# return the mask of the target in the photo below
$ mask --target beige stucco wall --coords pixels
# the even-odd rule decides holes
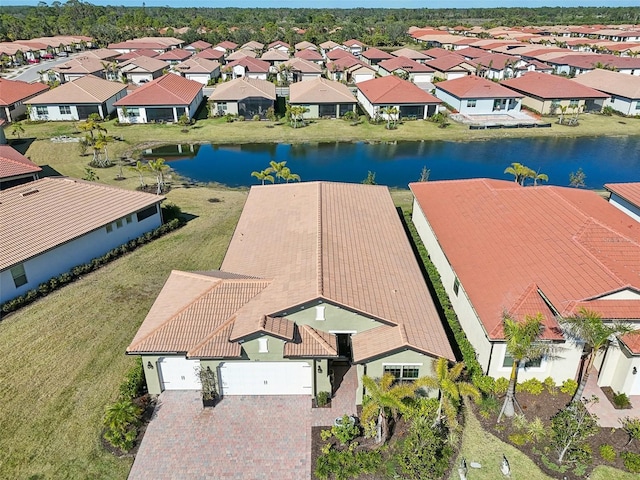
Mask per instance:
[[[609,386],[616,392],[622,392],[628,395],[640,395],[640,356],[633,356],[625,346],[610,345],[599,370],[598,383],[599,386]],[[636,369],[636,374],[632,374],[634,366]]]
[[[300,325],[308,325],[318,330],[329,332],[358,333],[382,325],[374,320],[334,305],[318,301],[318,303],[307,305],[297,312],[287,314],[288,319]],[[325,320],[316,320],[316,306],[324,306],[324,316]]]
[[[141,358],[146,381],[149,394],[160,394],[162,390],[161,389],[160,381],[158,371],[158,360],[162,357],[155,355],[142,355]],[[153,368],[151,369],[148,368],[148,363],[150,362]]]
[[[551,107],[554,99],[543,100],[535,97],[525,96],[522,101],[522,105],[530,108],[543,114],[551,114]],[[556,102],[560,106],[568,106],[565,116],[569,116],[573,113],[573,109],[569,107],[571,99],[563,99]],[[581,110],[584,109],[585,102],[584,99],[578,99],[578,105]],[[555,114],[559,115],[559,111],[557,108]]]

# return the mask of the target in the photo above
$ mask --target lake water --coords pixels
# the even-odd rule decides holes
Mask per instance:
[[[369,171],[376,172],[376,183],[405,189],[409,182],[417,181],[424,165],[430,170],[430,180],[462,179],[483,177],[512,180],[512,176],[504,174],[504,169],[513,162],[518,162],[549,176],[549,184],[568,186],[570,173],[582,168],[586,176],[586,187],[601,188],[604,183],[640,181],[640,135],[625,137],[506,139],[464,142],[425,141],[370,144],[365,142],[349,143],[264,144],[228,145],[203,145],[191,147],[181,146],[183,154],[177,154],[176,145],[154,150],[149,156],[164,156],[172,169],[182,176],[198,182],[215,182],[231,186],[246,186],[258,183],[250,172],[266,168],[270,161],[287,161],[287,166],[304,181],[319,180],[361,182]]]

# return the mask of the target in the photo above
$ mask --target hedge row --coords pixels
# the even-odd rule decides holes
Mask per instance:
[[[30,290],[24,294],[2,304],[0,311],[0,315],[7,314],[25,306],[37,299],[45,296],[66,284],[74,281],[83,275],[91,272],[133,250],[182,226],[183,224],[178,218],[174,218],[152,231],[146,233],[122,245],[111,250],[102,256],[94,258],[90,262],[73,267],[70,271],[60,274],[41,284],[37,288]]]

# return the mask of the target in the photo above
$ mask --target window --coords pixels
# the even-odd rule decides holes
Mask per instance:
[[[110,223],[106,225],[106,231],[107,233],[111,233],[113,230],[113,225]]]
[[[475,99],[471,99],[467,100],[467,107],[471,108],[475,108],[477,103],[477,100]]]
[[[120,229],[123,225],[123,221],[122,219],[118,219],[116,222],[116,228]]]
[[[25,270],[24,268],[24,264],[20,264],[15,266],[10,269],[11,273],[14,283],[15,287],[17,288],[24,285],[28,283]]]
[[[258,352],[261,353],[268,353],[268,338],[265,338],[263,337],[258,339],[259,348]]]
[[[542,357],[532,360],[527,361],[523,366],[521,363],[521,367],[528,368],[540,368],[542,364]],[[503,362],[503,368],[511,368],[513,364],[513,357],[506,352]]]
[[[456,277],[454,281],[453,290],[455,295],[458,296],[460,283],[458,278]]]
[[[396,380],[405,381],[411,381],[417,379],[419,376],[419,365],[384,365],[384,372],[385,374],[389,373],[393,375]]]
[[[70,106],[59,106],[60,114],[65,115],[69,115],[71,114],[71,110]]]
[[[579,105],[579,100],[575,99],[571,99],[569,103],[569,108],[577,108]]]
[[[44,116],[48,115],[48,107],[46,106],[36,106],[36,114],[39,116]]]
[[[139,108],[130,108],[126,110],[127,114],[127,116],[132,117],[139,117],[140,115],[140,113]]]
[[[640,110],[640,101],[638,101],[637,103],[636,101],[636,105],[635,109],[637,110]]]
[[[137,213],[137,221],[139,222],[156,214],[157,210],[155,205],[152,206],[138,212]]]
[[[127,215],[125,218],[127,224],[133,223],[132,222],[132,217],[131,215]]]

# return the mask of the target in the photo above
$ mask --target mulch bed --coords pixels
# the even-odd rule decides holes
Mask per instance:
[[[624,463],[619,454],[624,451],[628,451],[640,454],[640,443],[634,442],[627,446],[629,436],[620,428],[599,428],[600,432],[586,441],[592,452],[592,464],[588,469],[588,473],[598,465],[606,465],[625,471]],[[498,412],[486,419],[481,416],[476,405],[472,403],[475,414],[484,429],[499,438],[504,442],[512,445],[530,458],[547,474],[553,478],[563,476],[570,480],[582,480],[585,475],[575,475],[571,469],[562,474],[547,467],[542,463],[539,452],[545,446],[549,444],[549,439],[543,439],[537,446],[531,442],[524,445],[513,445],[508,436],[518,431],[512,426],[510,419],[504,418],[499,425],[496,423]],[[550,426],[552,417],[569,403],[571,396],[561,393],[554,395],[546,393],[535,395],[523,392],[517,394],[517,399],[528,421],[533,421],[537,416],[548,426]],[[599,453],[599,447],[603,444],[611,445],[618,454],[614,462],[608,462],[602,459]],[[558,456],[552,450],[546,457],[554,463]],[[499,398],[501,406],[503,398]]]
[[[146,394],[133,400],[133,402],[144,409],[142,417],[142,422],[138,429],[138,433],[133,447],[130,451],[125,452],[120,449],[113,446],[104,438],[105,429],[102,430],[100,436],[101,443],[104,449],[118,458],[129,457],[135,457],[144,436],[147,427],[152,418],[156,405],[157,397]]]
[[[138,191],[155,194],[157,193],[157,185],[145,185],[144,187],[140,186],[139,186],[135,189]],[[169,192],[171,190],[171,186],[167,184],[165,184],[162,190],[161,194],[165,194]]]
[[[622,409],[632,409],[633,407],[630,403],[626,406],[622,407],[620,407],[615,403],[614,398],[616,394],[615,393],[611,387],[605,386],[606,387],[601,387],[602,392],[603,392],[608,400],[614,408],[619,410]]]

